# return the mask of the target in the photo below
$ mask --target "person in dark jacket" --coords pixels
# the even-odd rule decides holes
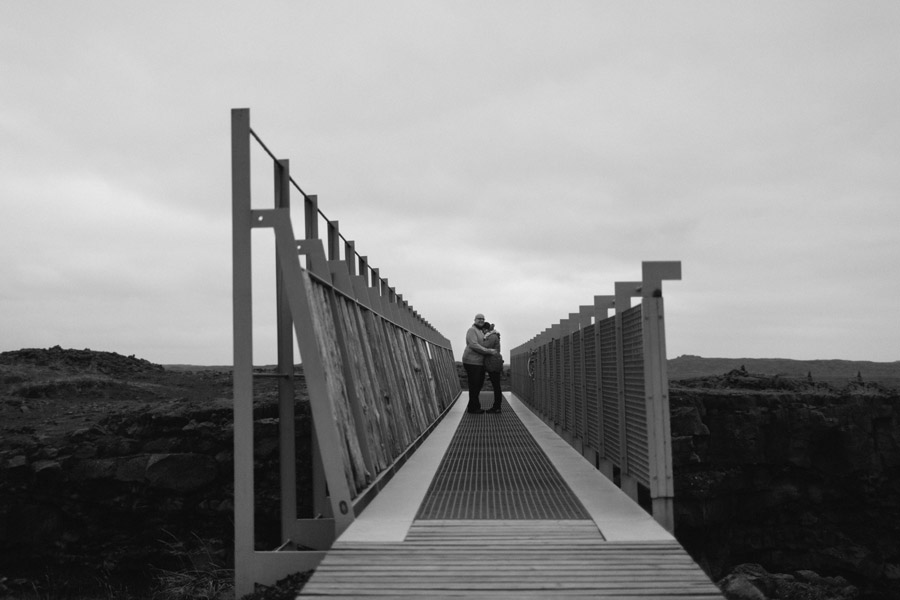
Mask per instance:
[[[480,414],[485,412],[480,405],[480,393],[484,383],[485,375],[484,358],[488,355],[498,353],[498,351],[483,346],[484,336],[483,330],[485,319],[483,314],[479,313],[475,316],[474,323],[469,329],[466,335],[466,346],[463,352],[462,360],[467,376],[469,397],[467,409],[467,413]]]
[[[484,361],[485,371],[487,376],[490,380],[493,388],[493,406],[485,412],[497,414],[501,412],[502,396],[500,379],[503,368],[503,358],[501,354],[500,341],[500,334],[494,328],[493,324],[485,322],[483,329],[484,336],[483,347],[490,349],[495,350],[496,354],[484,355]]]

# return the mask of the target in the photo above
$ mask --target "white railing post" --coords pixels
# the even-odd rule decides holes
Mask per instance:
[[[250,125],[249,109],[234,109],[231,114],[232,154],[232,244],[233,350],[234,473],[235,537],[235,561],[236,595],[243,595],[253,591],[251,578],[254,544],[253,421],[253,382],[252,378],[253,350],[251,247]]]
[[[671,447],[670,406],[669,401],[662,280],[681,280],[681,262],[643,262],[642,267],[643,336],[645,389],[647,406],[648,436],[651,445],[649,449],[650,483],[649,487],[654,518],[670,532],[674,532],[674,487]]]
[[[284,276],[279,264],[280,258],[276,247],[275,265],[276,277],[276,316],[278,395],[279,401],[279,452],[281,504],[281,521],[282,541],[290,539],[297,516],[295,424],[293,361],[293,334],[291,314],[284,288]],[[290,209],[290,173],[288,159],[274,162],[275,209]]]

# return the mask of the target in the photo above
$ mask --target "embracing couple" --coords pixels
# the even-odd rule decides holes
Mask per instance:
[[[474,323],[469,329],[466,335],[466,346],[464,350],[462,360],[467,376],[469,395],[467,413],[480,414],[485,412],[497,414],[501,412],[502,396],[500,382],[500,378],[503,367],[503,360],[500,350],[500,334],[494,330],[494,326],[485,321],[484,315],[479,313],[475,316]],[[480,399],[480,393],[483,386],[486,374],[490,378],[494,392],[493,406],[486,411],[481,408]]]

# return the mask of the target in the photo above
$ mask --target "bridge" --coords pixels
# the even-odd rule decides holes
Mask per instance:
[[[301,597],[654,598],[722,598],[720,592],[675,539],[662,281],[681,278],[679,262],[643,262],[640,281],[616,282],[612,295],[600,296],[509,352],[513,390],[505,393],[501,414],[467,414],[450,341],[413,308],[320,210],[317,196],[305,193],[291,176],[289,160],[278,158],[251,127],[249,109],[232,110],[232,205],[233,245],[235,586],[238,597],[293,573],[315,569]],[[254,276],[252,232],[274,239],[276,335],[280,441],[281,545],[267,550],[257,549],[255,518],[253,391]],[[295,340],[302,362],[313,425],[312,489],[300,489],[297,478]],[[264,207],[255,207],[250,165],[254,152],[273,165],[273,194]],[[301,194],[304,237],[295,236],[291,215],[291,190]],[[311,495],[312,516],[298,516],[298,493]]]

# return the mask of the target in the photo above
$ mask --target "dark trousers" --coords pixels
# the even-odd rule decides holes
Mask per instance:
[[[488,371],[485,375],[489,378],[493,388],[493,402],[492,409],[498,410],[501,409],[502,399],[501,385],[500,381],[501,377],[501,372],[492,372]]]
[[[483,365],[476,365],[464,363],[464,367],[467,375],[468,388],[469,397],[467,409],[469,411],[479,410],[481,408],[480,399],[480,393],[484,384],[485,376],[485,369]]]

